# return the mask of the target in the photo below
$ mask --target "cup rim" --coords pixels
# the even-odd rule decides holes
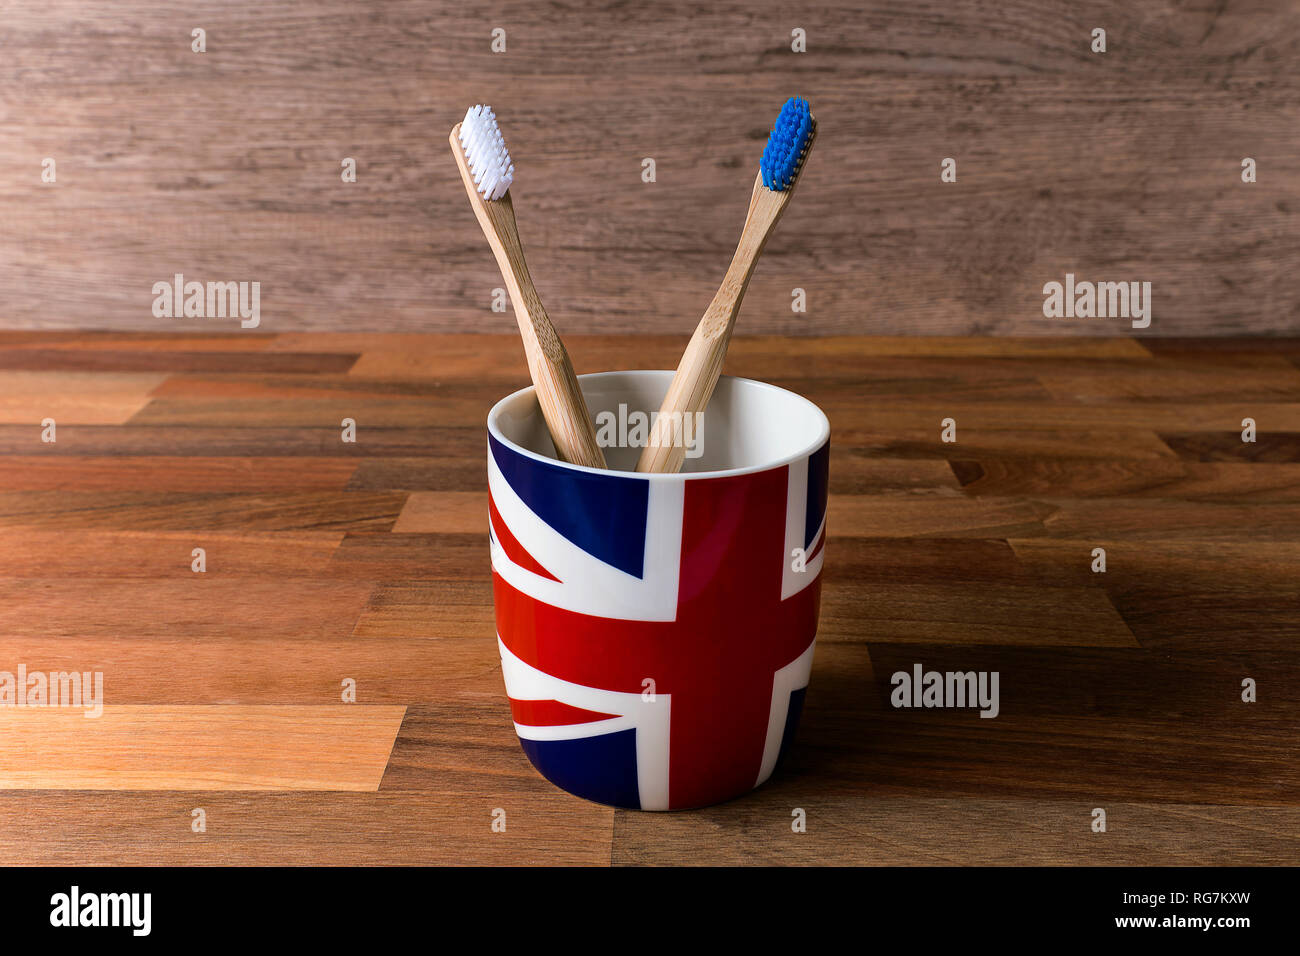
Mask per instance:
[[[504,436],[498,425],[498,420],[506,404],[515,400],[522,394],[536,391],[531,384],[499,399],[488,412],[487,423],[489,434],[514,452],[537,461],[580,473],[646,479],[652,481],[678,481],[740,476],[775,469],[810,456],[816,452],[829,440],[830,428],[828,417],[814,402],[788,389],[754,379],[725,375],[719,377],[749,384],[769,391],[781,393],[805,405],[814,412],[819,426],[815,439],[788,455],[763,463],[729,469],[686,473],[646,473],[596,468],[572,463],[543,455],[525,447]],[[640,375],[674,375],[673,370],[651,369],[632,369],[587,373],[577,376],[580,382],[617,376]]]

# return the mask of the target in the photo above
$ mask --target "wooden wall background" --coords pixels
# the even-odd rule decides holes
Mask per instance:
[[[510,330],[512,318],[490,312],[490,290],[501,283],[447,154],[446,132],[472,102],[495,104],[519,168],[515,199],[536,280],[562,330],[687,332],[708,302],[737,238],[766,131],[786,95],[810,98],[822,130],[797,201],[781,225],[748,295],[742,329],[770,333],[1127,333],[1124,320],[1044,320],[1041,285],[1072,270],[1081,278],[1153,282],[1153,336],[1282,333],[1300,326],[1295,264],[1300,260],[1300,4],[1259,0],[1084,2],[944,0],[796,5],[757,0],[578,3],[229,0],[225,2],[22,0],[5,3],[0,38],[0,326],[226,331],[232,323],[153,318],[151,284],[171,277],[262,282],[262,331]],[[792,287],[807,289],[809,313],[791,313]],[[1242,157],[1258,160],[1258,183],[1240,182]],[[1108,30],[1108,53],[1089,52],[1089,32]],[[790,53],[791,28],[807,30],[808,53]],[[957,158],[958,183],[940,183],[939,163]],[[340,161],[356,157],[359,181],[341,183]],[[56,158],[58,183],[40,183],[44,156]],[[490,31],[506,29],[507,53],[490,53]],[[641,183],[641,159],[656,158],[657,183]],[[190,52],[192,28],[207,30],[207,53]]]

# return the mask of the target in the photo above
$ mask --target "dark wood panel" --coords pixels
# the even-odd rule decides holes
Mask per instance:
[[[1009,496],[1044,496],[1068,494],[1076,498],[1113,497],[1206,500],[1232,500],[1247,497],[1252,502],[1300,502],[1300,463],[1251,463],[1251,459],[1226,462],[1192,462],[1169,459],[1124,460],[1109,458],[1091,460],[1001,459],[985,457],[981,460],[956,459],[949,463],[965,491],[971,494]],[[1185,448],[1164,435],[1165,442],[1181,452]],[[1213,444],[1218,445],[1217,436],[1205,436]]]
[[[90,859],[114,860],[123,865],[344,865],[443,864],[453,861],[466,865],[608,865],[613,810],[580,801],[549,786],[512,801],[504,784],[500,794],[445,787],[414,792],[344,793],[272,793],[244,794],[212,791],[152,793],[0,793],[0,856],[10,864],[82,866]],[[191,810],[204,808],[209,829],[204,835],[191,832]],[[506,809],[506,832],[491,830],[493,809]],[[512,786],[527,779],[522,772],[502,783]]]
[[[1163,441],[1181,457],[1192,461],[1225,462],[1245,461],[1279,463],[1300,463],[1300,431],[1271,431],[1257,419],[1255,442],[1243,442],[1240,430],[1236,434],[1211,433],[1179,434],[1161,435]]]
[[[0,351],[0,369],[55,371],[94,371],[98,370],[129,371],[214,371],[282,373],[291,372],[348,371],[357,357],[339,353],[311,354],[267,351],[252,349],[228,352],[156,352],[140,349],[126,351],[55,349],[18,349]]]
[[[454,580],[487,579],[491,573],[490,559],[484,544],[487,536],[485,516],[483,534],[348,533],[329,561],[329,572],[338,576],[383,581],[445,578]]]
[[[399,516],[407,497],[403,492],[350,493],[232,494],[191,494],[135,492],[36,492],[0,493],[0,527],[34,527],[46,529],[96,529],[221,530],[229,529],[298,531],[307,530],[389,530]]]
[[[1158,805],[1104,801],[1109,829],[1104,837],[1090,831],[1092,810],[1100,801],[880,796],[849,793],[813,794],[791,781],[779,781],[763,794],[695,813],[653,817],[620,810],[614,818],[614,865],[676,865],[705,856],[718,865],[793,865],[896,866],[902,861],[915,866],[1010,865],[1124,866],[1137,861],[1153,866],[1294,865],[1298,852],[1294,839],[1276,840],[1274,832],[1294,833],[1300,825],[1300,816],[1294,808],[1199,805]],[[791,810],[796,807],[806,810],[806,833],[791,832]]]
[[[56,579],[40,581],[0,579],[0,633],[21,635],[62,636],[183,636],[192,640],[208,638],[220,642],[248,633],[279,638],[346,637],[369,598],[374,585],[363,581],[282,580],[218,577],[208,580],[194,573],[151,580],[130,579],[121,581]]]
[[[1291,267],[1300,252],[1294,217],[1300,206],[1300,81],[1291,67],[1300,48],[1300,15],[1291,4],[1172,6],[1107,1],[1078,8],[1031,0],[993,10],[976,2],[833,3],[795,9],[774,2],[542,4],[513,0],[482,10],[439,0],[365,9],[344,0],[322,0],[307,15],[291,0],[198,4],[135,0],[101,11],[68,0],[14,8],[6,19],[0,119],[0,275],[7,325],[229,331],[233,322],[153,318],[151,285],[174,276],[262,282],[262,329],[509,330],[512,319],[489,311],[491,290],[502,284],[446,154],[445,134],[470,105],[487,97],[498,109],[518,168],[515,196],[535,278],[562,330],[686,332],[706,307],[733,250],[767,129],[787,95],[808,95],[819,117],[819,148],[749,290],[743,322],[751,330],[801,335],[831,332],[1128,334],[1125,320],[1044,320],[1041,286],[1070,272],[1093,279],[1153,282],[1153,335],[1293,331],[1300,316]],[[190,30],[201,22],[209,34],[206,54],[190,52]],[[1107,27],[1108,53],[1089,52],[1090,30]],[[1258,159],[1259,182],[1240,182],[1242,156]],[[58,183],[40,183],[40,159],[57,159]],[[940,160],[958,159],[958,182],[940,183]],[[490,52],[492,26],[507,29],[507,52]],[[342,158],[358,160],[357,183],[340,182]],[[807,290],[808,313],[791,312],[791,288]],[[793,26],[807,30],[807,53],[790,52]],[[641,182],[641,160],[656,158],[657,182]]]
[[[894,643],[1019,644],[1058,646],[1136,646],[1136,640],[1105,594],[1095,589],[1016,586],[986,581],[968,583],[950,580],[910,584],[897,579],[887,586],[873,586],[867,582],[828,582],[823,591],[819,635],[822,640]]]
[[[291,457],[173,457],[166,455],[134,456],[90,456],[33,454],[0,456],[0,486],[9,491],[135,491],[203,493],[244,492],[340,491],[353,486],[358,460],[315,456],[309,469]],[[368,490],[393,490],[389,487]]]
[[[28,425],[0,425],[0,455],[86,456],[177,457],[278,457],[307,458],[346,456],[366,458],[466,455],[476,457],[486,453],[485,427],[452,426],[388,427],[358,425],[356,443],[342,442],[342,427],[290,427],[271,422],[257,427],[188,425],[183,427],[58,425],[56,443],[42,444],[39,423]]]
[[[1057,537],[1127,537],[1140,540],[1182,539],[1237,540],[1247,527],[1252,538],[1265,541],[1300,541],[1300,506],[1287,503],[1245,503],[1218,500],[1210,502],[1137,499],[1097,499],[1085,503],[1072,500],[1053,500],[1044,503],[1052,511],[1043,521],[1049,535]]]
[[[232,531],[95,530],[82,527],[47,530],[26,526],[0,528],[0,578],[74,578],[194,580],[194,548],[204,549],[204,575],[220,577],[313,578],[326,571],[344,536],[341,531],[253,531],[244,526]]]

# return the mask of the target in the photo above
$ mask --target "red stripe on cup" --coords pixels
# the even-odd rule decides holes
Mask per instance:
[[[526,550],[509,530],[498,511],[492,498],[489,493],[490,519],[498,542],[511,561],[527,570],[554,581],[560,580],[549,572],[535,559]]]
[[[554,726],[585,723],[600,720],[612,719],[617,716],[585,710],[553,700],[523,700],[511,698],[510,702],[513,718],[516,723],[526,726]]]

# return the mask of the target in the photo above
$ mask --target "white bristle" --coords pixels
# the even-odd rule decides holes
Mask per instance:
[[[461,125],[459,139],[475,184],[483,198],[490,201],[500,199],[507,191],[512,183],[514,170],[494,113],[488,105],[477,105],[468,110]]]

